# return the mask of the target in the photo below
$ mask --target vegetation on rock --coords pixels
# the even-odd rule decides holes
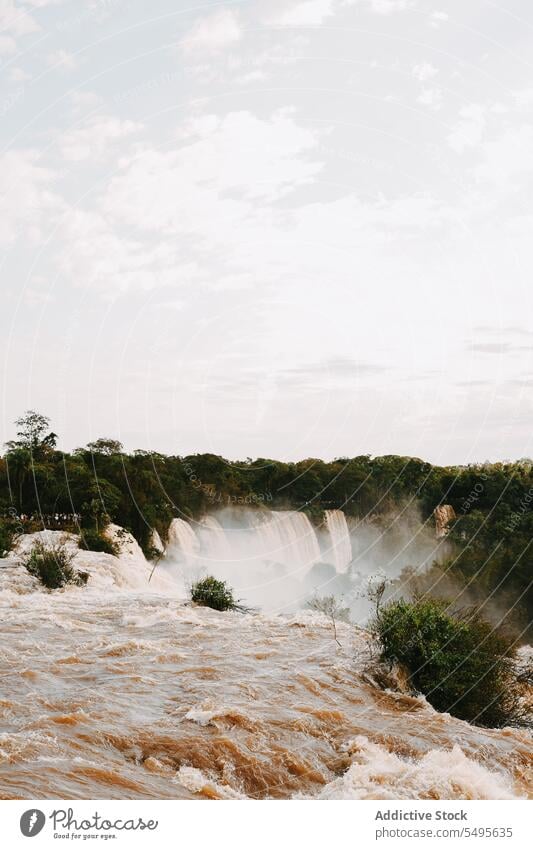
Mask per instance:
[[[218,580],[211,576],[207,576],[193,584],[191,588],[191,600],[198,605],[205,606],[218,611],[233,611],[246,612],[246,608],[238,601],[234,599],[233,591],[225,581]]]
[[[81,586],[87,583],[88,573],[77,571],[72,565],[75,555],[69,552],[65,546],[60,544],[48,546],[41,542],[36,542],[29,553],[22,560],[22,565],[48,589],[57,589],[69,584]]]
[[[481,617],[477,607],[453,612],[449,603],[431,598],[416,598],[412,601],[400,600],[391,602],[380,608],[372,624],[372,629],[379,642],[382,660],[402,665],[406,669],[413,689],[423,694],[434,708],[475,724],[493,727],[522,724],[527,720],[527,714],[521,701],[520,670],[513,641]]]

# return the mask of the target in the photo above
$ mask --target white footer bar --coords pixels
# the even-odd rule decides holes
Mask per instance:
[[[60,845],[135,847],[200,847],[204,849],[246,849],[265,846],[274,849],[323,849],[340,845],[357,849],[369,847],[462,847],[524,847],[533,845],[532,801],[408,801],[216,801],[80,801],[0,801],[0,845],[7,848],[31,845],[35,849]]]

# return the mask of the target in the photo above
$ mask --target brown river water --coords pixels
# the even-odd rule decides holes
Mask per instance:
[[[366,644],[363,632],[344,623],[338,626],[339,647],[324,616],[308,611],[291,615],[222,613],[191,606],[179,598],[165,574],[148,585],[146,568],[105,555],[79,554],[91,576],[87,587],[45,593],[12,556],[0,563],[0,614],[4,631],[0,648],[0,795],[4,798],[126,799],[245,798],[400,799],[502,799],[532,797],[533,757],[530,733],[518,730],[482,730],[436,712],[422,699],[378,688],[356,662]]]

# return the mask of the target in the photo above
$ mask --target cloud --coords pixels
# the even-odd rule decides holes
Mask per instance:
[[[72,104],[74,112],[93,111],[103,103],[101,96],[91,91],[82,91],[78,90],[70,93],[70,100]]]
[[[412,75],[421,82],[425,82],[438,74],[438,70],[434,66],[427,62],[423,62],[413,66],[412,71]]]
[[[424,88],[417,98],[417,102],[436,111],[440,109],[442,105],[442,90],[439,88]]]
[[[305,2],[301,2],[278,15],[276,21],[279,25],[292,26],[318,26],[335,13],[336,8],[336,4],[335,0],[305,0]]]
[[[179,286],[190,287],[197,281],[198,272],[194,263],[185,263],[177,245],[168,240],[149,241],[127,235],[114,228],[100,211],[73,209],[65,218],[63,230],[65,241],[58,258],[58,265],[66,280],[95,294],[112,299],[118,293],[130,290],[149,290],[158,287],[169,287],[175,291]]]
[[[530,337],[533,336],[533,331],[518,325],[509,326],[485,325],[481,325],[474,327],[474,332],[483,333],[490,335],[505,336],[517,337],[515,336],[526,336]]]
[[[467,346],[470,351],[474,352],[492,354],[500,354],[509,353],[513,350],[513,346],[505,342],[484,342],[482,343],[474,343]]]
[[[17,49],[17,39],[21,37],[39,30],[39,26],[32,16],[23,8],[12,0],[0,0],[0,55],[11,55],[15,53]]]
[[[513,92],[513,98],[516,105],[519,109],[529,109],[533,104],[533,88],[526,88],[528,89],[523,89]]]
[[[15,82],[25,82],[31,79],[31,75],[19,67],[14,67],[9,70],[9,77],[10,81]]]
[[[99,159],[108,153],[116,143],[138,132],[143,128],[141,124],[128,120],[123,120],[110,116],[98,116],[88,119],[82,126],[64,132],[59,139],[59,146],[63,157],[68,161],[77,162],[89,159]]]
[[[444,23],[449,20],[449,16],[446,12],[438,11],[434,11],[429,18],[430,26],[433,28],[438,28]]]
[[[278,11],[274,18],[275,23],[284,26],[296,26],[309,27],[320,26],[324,21],[343,10],[346,6],[361,6],[366,7],[372,12],[382,15],[387,15],[392,13],[406,10],[414,6],[413,0],[303,0],[291,7],[282,11]]]
[[[40,239],[43,223],[49,224],[51,215],[63,211],[64,205],[52,189],[56,174],[39,163],[39,153],[34,150],[14,150],[0,155],[0,244],[7,245],[12,244],[18,238],[29,238],[33,241]]]
[[[13,55],[16,51],[16,41],[12,38],[8,36],[4,36],[0,35],[0,56],[6,56]]]
[[[22,36],[36,31],[39,29],[38,25],[31,15],[21,6],[15,4],[14,0],[0,0],[0,31],[3,33],[8,33],[14,36]]]
[[[474,169],[474,174],[478,179],[506,187],[513,178],[533,171],[533,163],[530,152],[533,148],[533,128],[531,124],[510,128],[496,139],[484,142],[482,149],[482,160]]]
[[[465,149],[473,147],[479,144],[483,136],[486,125],[486,107],[474,103],[461,108],[459,115],[460,119],[452,131],[448,136],[448,143],[452,149],[461,154]]]
[[[322,362],[303,365],[285,370],[286,375],[311,378],[321,377],[347,379],[358,378],[365,376],[372,376],[384,373],[390,371],[389,367],[374,363],[362,362],[353,358],[345,357],[333,357]]]
[[[124,157],[121,172],[111,181],[106,199],[106,212],[148,229],[186,232],[195,227],[205,227],[206,218],[216,219],[221,216],[219,225],[222,231],[227,223],[226,215],[232,216],[239,213],[239,201],[258,199],[272,201],[280,198],[318,173],[322,165],[306,157],[317,145],[318,139],[316,132],[298,126],[288,112],[277,112],[269,119],[261,119],[246,111],[229,113],[224,118],[208,115],[188,123],[182,133],[180,146],[167,151],[148,148],[128,159]]]
[[[415,6],[414,0],[370,0],[371,9],[376,13],[384,15],[407,10]]]
[[[198,20],[181,41],[182,50],[187,54],[207,54],[223,50],[239,42],[242,37],[242,30],[238,15],[234,10],[223,10]]]
[[[180,287],[208,283],[212,289],[240,289],[253,285],[257,245],[273,234],[271,205],[313,178],[322,166],[309,156],[317,145],[317,133],[298,126],[288,112],[277,112],[269,119],[260,119],[248,112],[235,112],[220,118],[214,114],[191,120],[179,129],[178,143],[168,151],[146,146],[121,157],[117,171],[104,192],[94,200],[94,208],[70,215],[64,232],[68,256],[59,258],[65,276],[104,294],[113,290],[171,285]],[[109,136],[101,128],[101,119],[97,119],[73,138],[61,139],[66,153],[72,159],[95,153],[90,148]],[[121,135],[113,122],[110,144]]]
[[[46,59],[48,66],[55,68],[61,68],[65,70],[73,70],[78,66],[79,62],[75,55],[63,49],[60,49],[47,55]]]
[[[492,342],[470,343],[467,346],[469,351],[488,354],[505,354],[509,353],[533,351],[533,345],[518,345],[503,341]]]

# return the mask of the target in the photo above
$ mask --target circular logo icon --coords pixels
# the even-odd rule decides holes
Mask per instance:
[[[37,809],[31,809],[24,812],[20,820],[20,828],[23,835],[27,837],[33,837],[40,833],[45,824],[46,818],[44,813]]]

